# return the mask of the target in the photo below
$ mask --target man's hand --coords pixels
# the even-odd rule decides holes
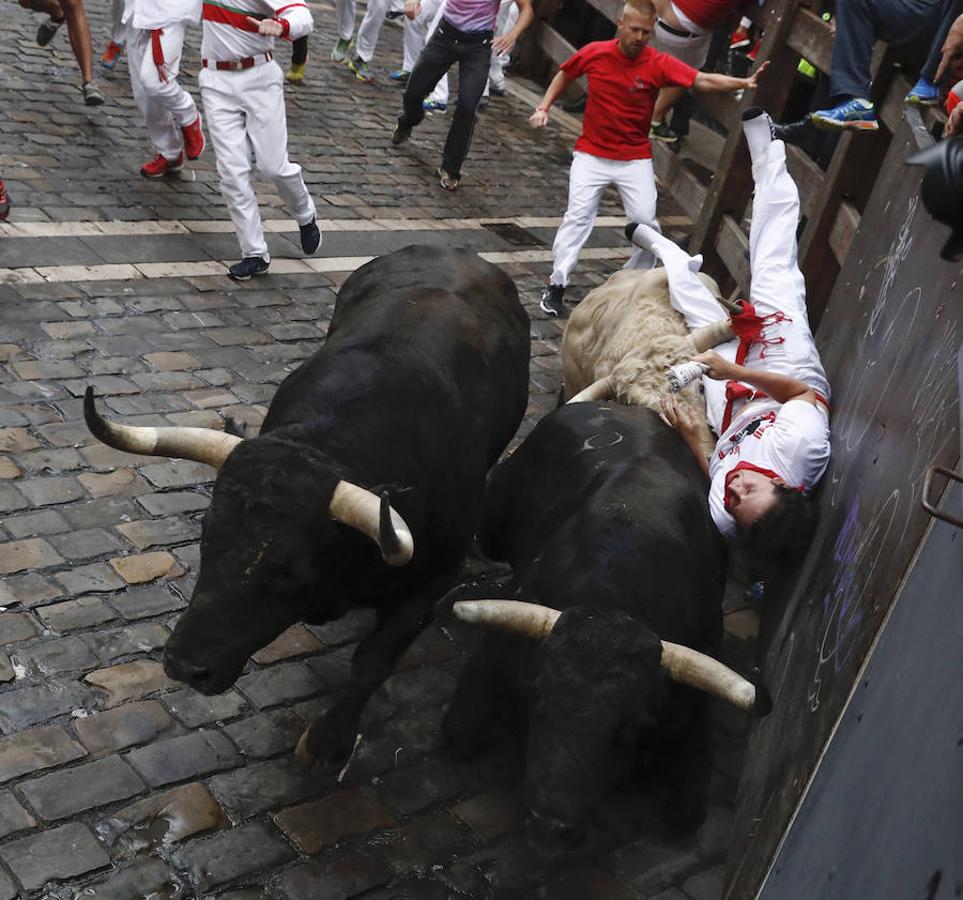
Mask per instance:
[[[666,394],[661,397],[660,402],[663,414],[667,422],[685,439],[688,444],[699,445],[699,422],[696,412],[692,406],[686,402],[678,399],[674,394]]]
[[[949,66],[955,66],[963,57],[963,15],[955,20],[951,26],[941,51],[942,55],[941,61],[934,78],[934,84],[938,84]]]
[[[706,375],[715,380],[728,380],[732,379],[736,369],[735,365],[714,351],[709,350],[692,357],[693,361],[701,363],[709,367]]]
[[[494,54],[503,55],[510,53],[516,42],[516,38],[510,31],[509,33],[493,39],[491,47]]]
[[[547,108],[539,108],[531,115],[528,121],[530,126],[533,128],[537,128],[544,127],[547,123],[549,119],[549,113]]]
[[[943,137],[946,138],[956,135],[963,134],[963,103],[960,103],[952,110],[947,119],[943,132]]]
[[[405,0],[404,13],[407,18],[412,21],[417,18],[421,11],[421,4],[420,0]]]
[[[753,72],[749,76],[746,80],[746,89],[754,89],[758,87],[758,80],[768,68],[770,64],[768,60],[764,62]]]
[[[257,19],[250,16],[246,17],[249,24],[256,27],[259,34],[266,36],[278,37],[282,35],[283,31],[283,27],[280,22],[275,19],[266,18],[264,19]]]

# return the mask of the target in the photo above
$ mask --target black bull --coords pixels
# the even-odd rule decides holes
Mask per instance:
[[[324,623],[358,607],[376,608],[378,624],[353,655],[350,683],[330,710],[304,733],[298,755],[336,766],[350,754],[362,708],[431,616],[433,603],[455,580],[481,514],[486,475],[516,431],[527,404],[529,323],[510,277],[466,250],[412,246],[375,260],[353,273],[341,288],[324,345],[283,381],[272,401],[258,437],[232,445],[223,459],[202,528],[200,570],[193,596],[164,650],[167,674],[205,693],[223,692],[236,680],[249,657],[295,622]],[[335,500],[344,484],[359,494],[367,516],[374,497],[374,522],[351,528],[334,519]],[[211,461],[211,457],[179,449],[178,438],[159,428],[142,447],[121,448]],[[88,424],[97,436],[120,447],[105,431],[111,427],[97,416],[88,395]]]
[[[444,722],[445,743],[458,757],[472,756],[490,732],[492,717],[507,711],[529,726],[524,794],[536,838],[575,838],[614,779],[632,773],[642,756],[655,756],[667,787],[665,821],[668,833],[685,833],[703,821],[711,760],[706,694],[668,679],[665,669],[670,653],[690,653],[683,648],[661,647],[660,638],[714,657],[721,641],[721,600],[725,579],[725,549],[706,508],[707,485],[696,461],[676,433],[648,409],[587,402],[564,406],[543,419],[516,452],[495,470],[489,484],[481,542],[488,556],[511,563],[515,572],[507,593],[527,604],[487,604],[533,618],[536,604],[564,611],[543,640],[493,630],[467,664]],[[768,700],[728,670],[747,699],[743,706],[764,714]],[[525,627],[472,616],[472,620],[531,634],[548,629]],[[725,667],[702,658],[715,675]],[[704,687],[733,701],[734,697],[702,682]],[[458,603],[455,612],[486,605]]]

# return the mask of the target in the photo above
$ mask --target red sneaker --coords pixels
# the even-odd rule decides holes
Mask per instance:
[[[140,170],[142,175],[149,178],[158,178],[170,172],[177,171],[182,167],[185,155],[181,152],[175,160],[168,160],[163,155],[159,154],[153,159],[143,165]]]
[[[124,47],[109,40],[100,60],[101,64],[105,69],[112,70],[116,67],[117,63],[124,52]]]
[[[199,113],[196,120],[192,123],[182,128],[184,144],[184,153],[189,160],[193,160],[200,157],[205,147],[205,141],[202,129],[201,117]]]
[[[0,180],[0,222],[4,221],[7,219],[10,209],[10,201],[9,196],[6,191],[5,186],[2,180]]]
[[[729,49],[733,51],[749,47],[751,43],[751,37],[748,28],[741,25],[735,29],[731,35]]]

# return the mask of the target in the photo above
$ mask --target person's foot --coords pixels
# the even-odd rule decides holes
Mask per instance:
[[[198,114],[194,122],[182,128],[182,133],[184,145],[184,154],[188,160],[193,160],[200,157],[205,147],[205,141],[202,128],[201,116]]]
[[[229,267],[228,273],[231,278],[237,281],[245,281],[250,280],[253,276],[265,274],[268,270],[270,263],[261,257],[247,257]]]
[[[440,180],[440,186],[447,191],[456,191],[460,182],[460,178],[450,174],[441,167],[439,167],[436,172]]]
[[[140,172],[144,177],[153,178],[158,178],[178,170],[183,166],[184,156],[181,152],[175,160],[169,160],[160,153],[142,166]]]
[[[750,46],[751,40],[749,29],[740,24],[731,34],[729,48],[732,51],[743,49]]]
[[[483,96],[479,101],[476,110],[479,112],[485,111],[489,105],[489,97]]]
[[[300,241],[303,252],[307,255],[312,255],[317,251],[321,244],[322,238],[320,230],[316,222],[316,218],[313,218],[310,222],[299,226],[300,237]]]
[[[490,95],[497,97],[502,97],[507,96],[508,92],[507,88],[503,85],[499,86],[492,84],[490,87]]]
[[[389,79],[400,85],[406,85],[411,74],[408,70],[400,69],[394,71],[389,74]]]
[[[124,51],[124,46],[109,40],[100,60],[101,66],[108,70],[113,70],[117,64]]]
[[[539,305],[541,310],[552,317],[561,318],[567,318],[568,314],[563,301],[565,286],[551,284],[546,287],[541,296]]]
[[[10,199],[2,179],[0,179],[0,222],[5,221],[8,217],[11,206]]]
[[[332,50],[330,56],[331,61],[337,64],[344,64],[348,63],[348,55],[351,43],[350,39],[339,38],[335,46]]]
[[[444,102],[427,99],[423,101],[423,109],[428,112],[437,111],[443,112],[447,110],[447,103]]]
[[[922,76],[921,75],[917,82],[904,98],[904,103],[911,104],[929,106],[938,104],[940,95],[939,90],[932,82]]]
[[[370,71],[369,64],[360,57],[356,56],[348,61],[348,66],[358,80],[368,83],[373,83],[374,78]]]
[[[47,46],[54,37],[64,21],[64,19],[56,20],[51,17],[46,21],[41,23],[37,30],[36,39],[37,44],[42,47]]]
[[[413,126],[406,126],[398,122],[395,127],[391,135],[391,144],[397,146],[402,144],[407,141],[410,136]]]
[[[817,134],[809,116],[807,116],[801,120],[795,122],[782,124],[774,123],[772,127],[772,133],[774,138],[796,146],[805,147],[814,134]]]
[[[305,63],[291,63],[290,67],[285,76],[286,81],[293,84],[300,84],[304,81],[306,65]]]
[[[669,144],[677,143],[680,139],[679,135],[664,121],[659,123],[654,123],[650,126],[649,139],[658,141]]]
[[[85,105],[90,106],[100,106],[106,101],[95,82],[91,81],[82,85],[82,92]]]
[[[825,130],[855,130],[876,131],[879,127],[874,105],[870,101],[860,98],[853,98],[834,107],[813,112],[811,117],[814,124],[819,128]]]

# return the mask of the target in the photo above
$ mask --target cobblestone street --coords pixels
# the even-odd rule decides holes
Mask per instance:
[[[298,768],[290,750],[346,679],[353,647],[373,620],[360,613],[323,627],[295,626],[254,656],[232,690],[208,698],[166,678],[160,652],[196,581],[200,524],[215,473],[203,464],[122,454],[95,441],[82,421],[82,395],[91,384],[107,417],[130,424],[222,426],[227,417],[256,428],[279,382],[319,345],[344,278],[369,258],[416,242],[468,246],[513,276],[532,320],[531,400],[519,439],[557,402],[561,325],[538,310],[539,293],[550,273],[551,241],[565,206],[573,120],[562,115],[539,134],[526,126],[538,85],[516,81],[481,114],[459,191],[442,191],[435,174],[449,117],[433,113],[401,149],[387,143],[402,96],[386,75],[401,63],[401,28],[386,24],[374,61],[376,83],[368,86],[326,60],[334,37],[334,4],[311,3],[315,23],[305,85],[286,88],[291,159],[303,165],[325,239],[318,256],[302,260],[297,231],[272,190],[259,186],[273,260],[269,274],[240,286],[226,277],[226,265],[239,259],[236,239],[219,193],[211,149],[177,176],[148,181],[137,170],[152,154],[131,98],[126,63],[98,77],[108,102],[95,110],[84,106],[65,27],[46,49],[34,40],[41,17],[11,4],[0,40],[0,166],[14,208],[0,236],[0,898],[293,900],[491,898],[715,900],[721,896],[726,847],[747,722],[738,714],[717,708],[717,750],[708,821],[695,836],[672,844],[661,840],[645,785],[610,798],[592,829],[595,852],[568,868],[540,866],[523,841],[515,798],[520,765],[508,749],[489,752],[471,764],[453,764],[439,750],[438,725],[465,656],[477,637],[468,631],[431,627],[364,712],[361,742],[341,782]],[[618,196],[612,193],[577,270],[571,294],[580,298],[628,257]],[[744,670],[751,649],[752,615],[730,614],[724,660]],[[199,30],[190,30],[180,81],[197,97]],[[96,58],[107,41],[109,2],[88,5]],[[688,222],[667,202],[660,217],[668,234],[684,233]]]

